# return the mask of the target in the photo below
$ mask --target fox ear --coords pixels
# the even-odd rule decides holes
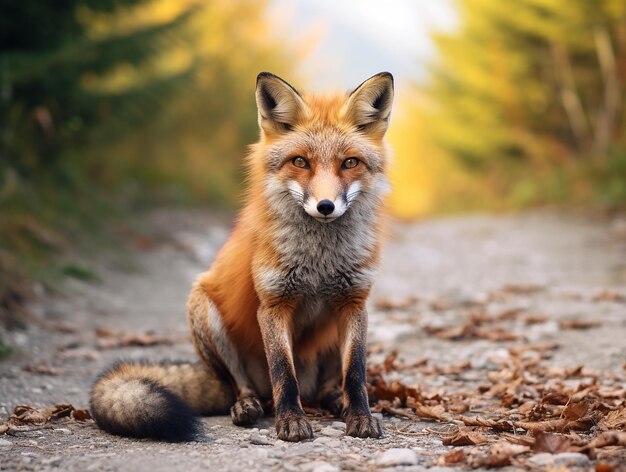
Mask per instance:
[[[259,124],[264,133],[271,135],[282,134],[292,129],[298,122],[306,112],[306,105],[298,92],[284,80],[268,72],[262,72],[257,76],[256,91],[256,100],[258,111],[258,116]]]
[[[342,110],[344,116],[361,130],[376,137],[382,138],[387,129],[393,100],[394,90],[394,85],[393,76],[388,72],[381,72],[368,79],[351,92]]]

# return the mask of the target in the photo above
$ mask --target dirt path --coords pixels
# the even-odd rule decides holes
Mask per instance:
[[[428,358],[428,365],[452,366],[469,361],[467,383],[484,381],[480,370],[507,356],[507,349],[519,343],[557,342],[558,346],[544,363],[564,368],[585,367],[623,377],[626,354],[626,305],[619,295],[626,294],[626,221],[549,213],[530,213],[513,216],[476,216],[431,220],[412,225],[394,225],[372,301],[370,328],[371,359],[375,362],[395,348],[406,361]],[[47,298],[33,310],[44,325],[21,332],[1,333],[16,350],[10,358],[0,362],[0,423],[8,417],[17,403],[45,406],[68,402],[81,409],[87,406],[90,385],[98,371],[116,358],[194,358],[194,353],[186,338],[185,300],[193,278],[204,269],[227,234],[227,223],[202,213],[160,212],[149,218],[157,230],[155,240],[137,240],[138,254],[132,259],[94,257],[100,283],[73,282],[64,297]],[[384,417],[388,433],[383,440],[362,440],[342,436],[343,422],[315,419],[316,440],[292,445],[277,439],[270,418],[254,429],[234,428],[225,417],[204,419],[206,435],[195,443],[170,444],[113,437],[98,430],[92,423],[67,422],[43,429],[0,436],[0,470],[186,470],[299,470],[321,472],[401,467],[405,470],[437,470],[436,458],[449,450],[432,430],[438,423]],[[473,331],[444,331],[464,324],[468,313],[477,315],[485,317],[502,315],[498,322],[505,335],[497,340]],[[97,336],[96,327],[128,333],[156,333],[139,340],[172,342],[148,347],[102,347],[124,341],[118,336]],[[389,378],[401,376],[404,383],[418,384],[424,392],[446,385],[445,378],[391,372]],[[590,467],[589,458],[580,454],[544,458],[536,466],[560,465]]]

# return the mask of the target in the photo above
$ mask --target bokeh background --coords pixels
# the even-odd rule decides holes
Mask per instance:
[[[626,124],[624,104],[626,81],[626,2],[622,0],[436,0],[299,0],[66,0],[51,2],[2,0],[0,22],[0,301],[18,297],[14,285],[19,278],[54,279],[58,273],[52,261],[60,251],[81,244],[84,234],[100,234],[100,223],[157,205],[210,206],[233,211],[238,205],[242,190],[242,161],[247,146],[258,138],[254,97],[255,76],[262,70],[275,72],[302,90],[351,89],[374,73],[389,69],[396,77],[397,95],[389,139],[396,152],[389,209],[399,218],[412,219],[435,214],[481,210],[506,211],[548,205],[563,208],[622,208],[626,202]],[[79,266],[60,265],[66,275],[89,277]]]

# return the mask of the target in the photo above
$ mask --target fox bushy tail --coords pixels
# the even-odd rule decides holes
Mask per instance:
[[[234,401],[234,394],[231,386],[206,365],[198,363],[170,362],[151,363],[140,361],[119,361],[99,375],[91,391],[90,407],[92,415],[98,426],[110,433],[125,436],[181,441],[190,440],[199,432],[200,424],[197,414],[227,414]]]

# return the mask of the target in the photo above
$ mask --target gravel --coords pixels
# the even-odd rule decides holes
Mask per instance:
[[[421,302],[410,318],[401,313],[370,310],[370,343],[381,345],[384,353],[396,348],[407,361],[428,358],[432,364],[455,364],[469,359],[474,367],[498,363],[507,353],[505,343],[482,340],[454,343],[423,334],[422,326],[455,322],[455,310],[436,310],[431,307],[433,301],[464,307],[509,284],[538,284],[543,290],[514,300],[513,304],[548,317],[547,323],[529,326],[529,337],[534,341],[553,341],[561,345],[549,362],[567,368],[582,364],[597,370],[621,370],[626,356],[626,305],[609,301],[594,301],[594,296],[608,289],[626,293],[626,235],[615,231],[616,221],[588,215],[567,215],[548,212],[532,212],[516,215],[481,215],[425,220],[415,224],[393,224],[372,299],[417,296]],[[90,384],[101,369],[117,358],[196,358],[190,343],[98,350],[95,328],[103,326],[136,333],[152,330],[161,334],[186,336],[185,299],[194,277],[206,268],[220,243],[226,238],[228,222],[202,212],[161,211],[145,218],[155,230],[157,244],[135,250],[136,255],[95,255],[83,262],[99,276],[100,283],[71,280],[62,295],[44,297],[32,308],[37,317],[47,321],[61,322],[75,328],[75,332],[60,332],[32,324],[27,331],[0,332],[14,350],[14,355],[0,362],[0,421],[5,420],[17,404],[44,406],[71,402],[76,408],[87,408]],[[277,439],[272,418],[264,418],[256,429],[235,428],[228,417],[203,418],[204,434],[195,441],[173,444],[108,436],[91,423],[72,423],[0,437],[0,470],[130,470],[137,471],[297,471],[332,472],[340,470],[374,470],[381,467],[402,470],[452,470],[433,466],[438,456],[451,450],[427,430],[438,424],[385,417],[386,435],[380,440],[344,437],[345,423],[313,418],[315,440],[293,445]],[[589,469],[589,459],[579,454],[540,455],[531,458],[537,468]],[[559,319],[601,320],[601,325],[591,330],[560,330]],[[60,368],[60,375],[45,375],[23,371],[25,366],[44,363]]]

